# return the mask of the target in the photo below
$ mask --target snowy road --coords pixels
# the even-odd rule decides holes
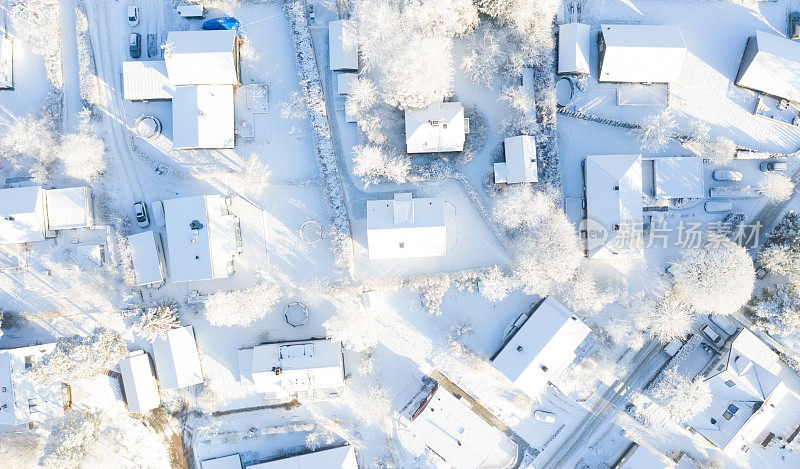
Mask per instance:
[[[61,48],[61,54],[63,85],[64,114],[63,121],[65,133],[75,132],[77,128],[77,117],[82,109],[78,64],[75,4],[74,0],[60,0],[59,5]]]

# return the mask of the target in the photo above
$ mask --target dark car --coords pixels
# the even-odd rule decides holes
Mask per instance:
[[[157,38],[156,34],[147,34],[147,43],[148,57],[152,58],[154,57],[158,57],[159,53],[159,50],[157,42]]]
[[[788,163],[781,161],[763,162],[760,165],[760,171],[765,172],[785,172],[788,168]]]
[[[141,58],[141,46],[142,48],[141,39],[141,33],[131,33],[129,42],[129,46],[130,56],[133,58]]]
[[[789,14],[788,35],[790,39],[795,40],[800,39],[800,12],[793,12]]]

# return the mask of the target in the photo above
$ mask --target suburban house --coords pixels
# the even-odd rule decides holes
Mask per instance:
[[[367,201],[367,239],[370,259],[416,258],[421,257],[444,256],[447,250],[444,202],[442,198],[413,198],[411,193],[395,193],[393,200],[381,200]]]
[[[512,328],[512,332],[502,347],[492,358],[492,364],[519,388],[535,399],[552,379],[558,376],[576,358],[578,349],[590,335],[590,329],[559,302],[551,297],[547,297],[538,304],[532,312],[523,315],[517,320]]]
[[[756,31],[756,34],[748,39],[741,63],[735,81],[736,85],[795,102],[800,102],[800,44],[789,39],[762,31]]]
[[[291,456],[247,466],[247,469],[303,469],[307,468],[344,469],[358,469],[355,449],[348,444],[330,448],[316,450],[302,454]]]
[[[654,197],[660,199],[695,198],[705,197],[704,184],[703,162],[701,157],[654,157],[641,160],[643,172],[649,178],[652,174],[652,187],[648,187],[648,192]]]
[[[200,462],[200,469],[242,469],[241,458],[239,454],[234,454],[205,460]]]
[[[605,25],[601,26],[599,42],[599,82],[669,83],[677,81],[680,76],[684,61],[688,51],[681,31],[678,26],[654,25]]]
[[[138,350],[130,353],[126,358],[121,361],[119,365],[122,378],[123,388],[129,411],[133,413],[143,413],[160,406],[160,397],[156,381],[148,354],[142,350]]]
[[[684,465],[678,465],[664,455],[660,454],[648,447],[632,442],[621,456],[610,469],[670,469],[690,467],[695,467],[682,458]]]
[[[179,328],[173,329],[168,332],[165,338],[158,338],[153,344],[153,352],[156,369],[160,386],[165,390],[182,388],[203,382],[203,375],[192,325]]]
[[[163,61],[123,61],[123,89],[125,100],[171,100],[173,119],[173,144],[177,149],[234,148],[234,88],[240,85],[239,48],[241,42],[235,30],[201,30],[197,31],[170,31],[166,41]]]
[[[494,182],[511,184],[531,182],[538,182],[538,171],[536,155],[536,143],[534,137],[525,135],[509,137],[504,139],[504,144],[505,162],[499,163],[494,163]]]
[[[4,189],[0,189],[0,244],[13,244],[39,241],[54,237],[57,230],[84,228],[93,226],[93,203],[91,187],[80,187],[46,190],[38,186],[27,186]]]
[[[218,195],[209,195],[163,200],[165,217],[170,278],[172,282],[180,282],[224,278],[230,276],[234,271],[234,259],[241,251],[241,238],[239,226],[239,219],[228,211],[230,200]]]
[[[473,411],[472,405],[463,397],[457,397],[437,383],[429,394],[424,395],[418,406],[416,399],[412,401],[410,421],[405,424],[405,429],[415,436],[430,449],[432,453],[446,465],[454,469],[503,468],[511,467],[517,461],[517,445],[499,430]]]
[[[0,90],[14,90],[13,71],[13,41],[9,38],[3,35],[0,39]]]
[[[578,23],[559,24],[558,31],[558,74],[565,74],[586,75],[590,75],[590,25]]]
[[[164,281],[166,277],[165,272],[165,265],[162,241],[160,235],[151,230],[131,235],[128,238],[136,280],[138,286],[154,286],[161,285]]]
[[[264,393],[266,399],[315,398],[337,397],[344,389],[344,369],[341,342],[327,339],[312,339],[304,341],[281,342],[262,344],[250,349],[238,350],[238,360],[241,380],[252,382],[258,392]]]
[[[329,66],[331,71],[355,71],[359,69],[358,45],[358,22],[351,20],[338,20],[329,22],[329,58],[330,62]]]
[[[587,246],[587,256],[592,259],[639,258],[643,257],[643,204],[641,155],[591,155],[586,158],[584,167],[587,214],[586,228]]]
[[[464,150],[465,134],[469,133],[469,120],[464,117],[464,109],[460,102],[444,102],[431,104],[425,108],[405,111],[405,128],[407,153],[416,153],[459,152]]]
[[[0,350],[0,425],[25,425],[63,417],[65,409],[69,404],[70,389],[68,385],[60,383],[54,383],[48,386],[42,385],[30,379],[25,372],[41,359],[55,348],[55,343],[38,345]]]
[[[778,355],[748,329],[743,329],[707,364],[700,376],[709,383],[713,397],[712,404],[705,410],[693,418],[689,423],[694,430],[731,457],[747,452],[755,445],[766,446],[779,436],[788,444],[797,436],[800,426],[800,397],[798,393],[800,378],[778,359]]]

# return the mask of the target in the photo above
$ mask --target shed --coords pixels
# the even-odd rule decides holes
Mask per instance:
[[[192,325],[170,330],[164,338],[158,338],[153,344],[153,351],[158,378],[162,389],[178,389],[204,382]]]
[[[405,121],[406,143],[408,153],[451,152],[463,151],[465,136],[469,131],[468,119],[464,119],[464,109],[460,102],[444,102],[440,103],[434,103],[423,109],[409,110],[405,111]]]
[[[239,85],[239,39],[236,30],[200,30],[196,31],[170,31],[165,45],[165,63],[170,83],[175,86],[184,85]]]
[[[45,240],[46,224],[46,204],[44,190],[38,186],[29,186],[16,188],[0,189],[0,244],[12,244]]]
[[[4,36],[0,38],[0,89],[14,89],[13,72],[13,40]]]
[[[298,455],[286,457],[279,459],[252,465],[248,465],[246,469],[310,469],[314,468],[325,469],[358,469],[357,461],[355,451],[353,447],[349,445],[345,445],[336,447],[318,450]]]
[[[123,61],[123,90],[124,98],[128,100],[171,100],[174,96],[175,88],[169,81],[165,62],[160,60],[154,61],[133,60],[131,61]]]
[[[329,51],[330,71],[345,70],[358,70],[359,66],[358,49],[358,22],[350,20],[338,20],[329,22]]]
[[[93,205],[92,188],[87,186],[69,188],[51,189],[45,190],[45,196],[47,211],[47,229],[51,231],[84,228],[93,226]]]
[[[203,18],[205,14],[204,8],[202,5],[192,4],[181,4],[176,7],[178,13],[181,17],[190,19],[195,18]]]
[[[358,73],[343,73],[338,75],[337,80],[337,89],[339,94],[344,95],[348,94],[352,85],[358,78]]]
[[[756,34],[748,39],[735,82],[736,85],[795,102],[800,102],[800,43],[772,34],[757,30]]]
[[[662,25],[601,25],[601,34],[599,44],[600,82],[669,83],[679,79],[687,51],[687,47],[679,27]]]
[[[132,351],[125,359],[120,362],[120,370],[126,399],[130,413],[143,413],[160,406],[160,397],[149,356],[142,350]]]
[[[242,469],[241,458],[239,454],[234,454],[230,455],[201,461],[201,469]]]
[[[656,198],[704,198],[703,165],[702,157],[656,157],[653,161],[653,174],[655,193]]]
[[[158,285],[164,282],[165,278],[165,272],[163,248],[160,234],[156,233],[151,230],[131,235],[128,238],[131,251],[134,270],[136,275],[137,285],[142,286]]]
[[[203,85],[179,86],[175,88],[172,106],[173,122],[173,143],[176,148],[188,149],[207,148],[234,148],[234,96],[233,85]]]
[[[585,24],[577,23],[559,24],[558,43],[558,74],[569,74],[590,75],[590,26]]]
[[[538,171],[536,155],[536,145],[534,137],[525,135],[511,137],[505,138],[504,142],[505,162],[499,163],[494,163],[494,177],[495,183],[505,183],[512,184],[517,183],[538,182]]]
[[[395,193],[393,200],[381,200],[367,201],[367,239],[370,259],[414,258],[421,257],[444,256],[447,250],[444,202],[442,198],[412,198],[411,193]]]

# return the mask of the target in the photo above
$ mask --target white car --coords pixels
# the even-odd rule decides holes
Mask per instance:
[[[128,8],[128,22],[129,26],[134,27],[139,26],[140,23],[139,18],[139,7],[135,5],[130,5]]]
[[[545,423],[554,423],[556,419],[554,414],[551,412],[540,410],[536,410],[534,413],[534,418],[539,421]]]
[[[704,335],[714,344],[718,344],[721,340],[721,336],[708,325],[710,324],[705,324],[700,328],[700,332]]]
[[[742,181],[743,177],[742,173],[740,172],[727,169],[722,169],[713,171],[712,178],[717,181],[728,181],[735,182]]]
[[[135,219],[139,227],[144,228],[148,227],[150,223],[149,216],[144,202],[134,202]]]
[[[158,226],[163,228],[166,226],[165,215],[163,204],[161,200],[157,200],[152,202],[151,207],[153,214],[155,222]]]
[[[706,212],[711,213],[716,213],[729,212],[733,210],[733,205],[731,201],[725,200],[718,201],[706,201],[704,204],[704,208]]]

